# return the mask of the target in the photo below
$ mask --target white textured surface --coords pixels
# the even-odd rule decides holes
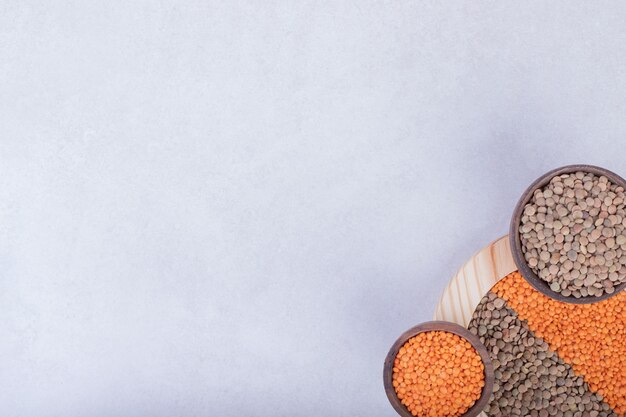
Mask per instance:
[[[418,322],[428,320],[447,281],[474,252],[505,232],[516,199],[531,180],[550,168],[573,162],[594,163],[626,175],[626,5],[621,2],[378,2],[210,1],[62,2],[0,1],[0,413],[3,417],[230,416],[394,416],[382,389],[382,361],[395,336]]]

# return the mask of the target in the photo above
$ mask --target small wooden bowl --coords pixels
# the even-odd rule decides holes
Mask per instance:
[[[600,296],[590,296],[577,298],[573,296],[565,296],[550,289],[549,284],[536,275],[526,261],[523,253],[519,231],[521,219],[525,206],[531,199],[535,190],[540,189],[547,185],[553,177],[563,174],[580,171],[592,173],[599,176],[605,176],[613,183],[626,189],[626,180],[614,173],[606,169],[596,166],[579,164],[561,167],[550,171],[540,177],[531,184],[522,195],[515,208],[511,221],[509,235],[510,245],[514,261],[517,266],[520,273],[530,285],[543,294],[552,298],[558,301],[576,304],[586,304],[598,302],[609,298],[616,295],[626,287],[626,282],[615,287],[615,291],[611,294],[605,293]]]
[[[386,394],[391,404],[398,414],[403,417],[414,417],[401,402],[397,395],[392,383],[394,361],[401,347],[411,338],[420,333],[431,331],[443,331],[455,334],[467,340],[476,350],[480,356],[484,365],[485,381],[481,396],[475,403],[462,417],[474,417],[481,413],[487,404],[493,391],[494,378],[494,369],[488,351],[477,336],[473,334],[467,329],[454,323],[443,321],[433,321],[420,324],[408,330],[401,335],[392,346],[385,360],[383,373],[384,385]]]

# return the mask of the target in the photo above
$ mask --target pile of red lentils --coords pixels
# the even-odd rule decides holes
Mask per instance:
[[[392,384],[402,404],[416,417],[459,417],[469,410],[480,397],[485,384],[484,375],[484,365],[478,353],[467,340],[450,332],[440,331],[429,331],[418,334],[407,341],[399,350],[394,362]]]

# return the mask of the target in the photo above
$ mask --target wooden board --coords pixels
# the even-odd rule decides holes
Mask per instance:
[[[508,236],[504,236],[489,245],[477,253],[465,263],[461,269],[454,275],[444,291],[434,313],[434,320],[453,322],[467,328],[474,312],[482,299],[496,283],[511,273],[517,270],[510,248]],[[613,397],[613,403],[608,403],[615,408],[624,402],[618,391]],[[574,333],[569,332],[570,336],[575,338],[579,329],[574,329]],[[583,308],[588,307],[570,304],[574,308]],[[585,373],[579,370],[577,374],[582,375]],[[610,303],[614,299],[601,302]],[[558,348],[550,347],[558,353]],[[486,416],[485,412],[481,413],[481,417]],[[593,390],[598,390],[600,386],[596,386]],[[558,332],[565,328],[558,327]],[[561,314],[561,318],[568,316]],[[590,354],[586,356],[594,356]]]
[[[508,236],[504,236],[485,247],[467,261],[451,280],[445,290],[435,310],[434,319],[453,322],[467,327],[474,311],[483,297],[495,283],[517,269],[511,253]]]

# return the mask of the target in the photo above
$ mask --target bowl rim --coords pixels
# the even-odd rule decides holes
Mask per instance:
[[[532,182],[522,194],[515,207],[511,219],[509,230],[509,242],[513,258],[518,270],[524,279],[534,288],[538,291],[547,296],[558,301],[574,304],[589,304],[599,302],[610,298],[621,292],[626,286],[626,282],[622,283],[615,287],[615,291],[611,294],[605,293],[600,296],[590,296],[577,298],[573,296],[566,296],[551,290],[547,282],[537,276],[527,263],[522,250],[519,229],[525,205],[530,201],[535,190],[543,187],[548,184],[553,177],[564,174],[581,171],[592,173],[599,176],[605,176],[613,183],[626,189],[626,181],[617,174],[605,168],[592,165],[582,164],[574,164],[564,166],[548,171]]]
[[[476,417],[483,411],[489,400],[492,393],[495,378],[493,365],[487,349],[477,336],[472,333],[466,328],[455,323],[444,321],[429,321],[417,325],[407,330],[398,337],[390,349],[387,355],[384,363],[383,376],[385,391],[389,401],[397,413],[403,417],[414,417],[404,405],[400,401],[392,384],[393,370],[393,364],[400,348],[411,338],[421,333],[432,331],[442,331],[455,334],[463,338],[469,342],[479,354],[484,365],[485,383],[480,398],[460,417]]]

